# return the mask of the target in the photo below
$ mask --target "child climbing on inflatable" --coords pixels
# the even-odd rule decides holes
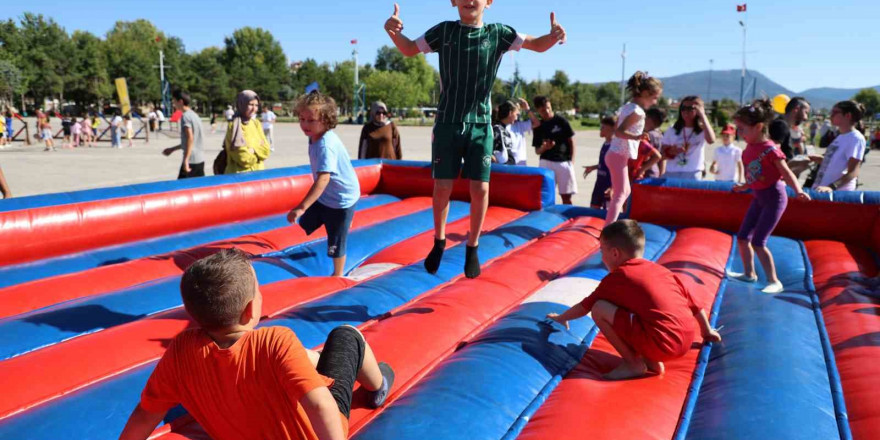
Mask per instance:
[[[359,182],[346,149],[341,140],[332,130],[337,124],[337,107],[334,99],[317,91],[313,91],[299,99],[296,106],[301,128],[310,141],[308,149],[310,162],[314,183],[301,203],[290,211],[287,217],[290,224],[299,220],[299,224],[308,236],[323,225],[327,232],[328,256],[333,259],[334,271],[332,276],[342,276],[344,272],[347,238],[356,204],[360,196]]]
[[[550,13],[550,33],[538,38],[518,33],[512,27],[501,24],[483,24],[483,13],[494,0],[452,0],[450,4],[458,9],[459,21],[444,21],[433,27],[414,41],[401,34],[404,27],[399,15],[400,7],[395,3],[393,15],[385,22],[385,30],[404,56],[414,56],[420,53],[439,52],[441,84],[441,93],[433,133],[432,149],[433,205],[435,236],[434,244],[424,263],[427,273],[437,273],[446,245],[445,230],[450,198],[455,180],[460,177],[470,179],[471,211],[464,272],[469,279],[480,275],[480,264],[477,252],[481,230],[488,206],[489,181],[493,149],[490,96],[501,58],[507,51],[517,51],[521,48],[542,52],[565,40],[565,30],[556,22],[555,13]]]
[[[737,234],[738,245],[744,268],[744,273],[728,273],[731,278],[750,283],[757,281],[757,274],[754,264],[754,256],[757,255],[762,264],[769,284],[761,290],[766,293],[781,293],[784,287],[777,277],[773,258],[766,245],[769,238],[785,211],[788,201],[788,197],[785,187],[786,183],[794,189],[798,198],[806,200],[811,199],[802,189],[796,178],[786,163],[786,157],[776,144],[769,140],[768,128],[775,115],[770,100],[755,100],[751,105],[739,109],[733,117],[740,134],[748,144],[742,155],[746,183],[735,186],[734,191],[741,192],[751,189],[754,197]]]
[[[688,290],[672,272],[663,266],[642,258],[645,245],[645,234],[637,222],[626,218],[604,227],[600,235],[600,247],[602,260],[609,272],[592,294],[560,315],[552,313],[546,317],[568,327],[568,321],[590,314],[602,333],[623,358],[623,363],[603,376],[610,380],[619,380],[643,376],[648,373],[662,374],[665,368],[663,362],[681,357],[689,350],[694,339],[694,319],[698,325],[704,342],[720,342],[722,337],[710,324],[705,310],[696,305]]]
[[[584,167],[583,177],[585,178],[594,171],[597,173],[593,191],[591,197],[590,207],[605,210],[607,202],[607,197],[610,193],[611,187],[611,182],[605,160],[610,144],[616,124],[615,118],[609,116],[601,119],[600,124],[600,136],[606,140],[601,147],[597,164]]]
[[[200,327],[183,331],[173,339],[149,379],[120,437],[125,440],[148,438],[169,409],[182,404],[212,438],[217,440],[253,438],[270,439],[313,438],[342,440],[346,438],[355,381],[367,392],[367,404],[375,408],[384,404],[395,375],[387,364],[377,362],[371,349],[360,332],[352,326],[340,326],[330,332],[321,353],[305,349],[294,332],[285,327],[256,327],[262,315],[262,297],[256,275],[246,254],[238,249],[226,249],[198,261],[188,268],[181,279],[180,288],[185,310]]]
[[[643,133],[645,125],[645,109],[654,105],[662,93],[662,84],[660,80],[652,77],[645,73],[638,71],[628,80],[627,87],[632,100],[620,108],[618,112],[617,126],[609,149],[604,160],[608,168],[612,185],[612,198],[609,204],[605,222],[606,226],[617,220],[631,191],[628,169],[628,160],[637,158],[640,141],[647,140],[647,136]]]

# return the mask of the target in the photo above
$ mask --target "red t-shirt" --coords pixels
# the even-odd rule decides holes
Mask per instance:
[[[229,348],[222,349],[201,329],[188,330],[181,333],[172,341],[147,383],[141,397],[141,408],[154,413],[163,413],[181,403],[213,439],[295,439],[318,440],[300,403],[299,398],[316,388],[333,384],[333,380],[318,374],[312,365],[302,344],[290,329],[283,327],[265,327],[247,333]],[[349,421],[340,413],[341,422],[347,435]]]
[[[771,141],[767,141],[760,143],[749,143],[742,154],[742,161],[744,166],[746,182],[752,190],[756,190],[765,189],[774,186],[782,177],[776,166],[776,162],[780,160],[786,160],[784,153]]]
[[[593,293],[580,303],[589,312],[598,300],[605,300],[629,311],[638,317],[644,328],[646,335],[657,344],[662,345],[661,349],[670,352],[678,351],[683,340],[692,338],[695,326],[694,315],[702,309],[695,303],[688,290],[670,270],[656,263],[640,258],[635,258],[626,262],[605,277]]]
[[[639,144],[637,158],[628,160],[628,166],[630,182],[637,178],[636,174],[642,165],[648,158],[652,156],[652,152],[657,150],[649,143],[645,141],[641,141]]]

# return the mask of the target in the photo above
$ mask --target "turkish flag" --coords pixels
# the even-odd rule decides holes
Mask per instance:
[[[352,45],[356,45],[358,42],[358,40],[356,39],[352,39],[351,42]]]
[[[746,12],[747,10],[747,4],[743,4],[741,5],[737,5],[737,12]]]

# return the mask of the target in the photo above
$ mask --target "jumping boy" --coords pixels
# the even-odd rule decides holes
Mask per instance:
[[[290,223],[298,222],[308,236],[323,225],[327,232],[328,256],[333,259],[334,271],[333,276],[343,276],[346,257],[346,243],[356,204],[360,196],[359,182],[346,149],[341,140],[332,130],[337,124],[337,106],[332,98],[317,91],[313,91],[299,99],[295,109],[299,117],[301,129],[309,139],[309,159],[314,182],[302,202],[290,211],[287,218]]]
[[[140,402],[131,415],[119,439],[146,439],[170,409],[181,403],[213,439],[346,439],[354,385],[358,381],[369,393],[368,404],[376,408],[383,405],[393,380],[393,373],[387,364],[377,362],[371,349],[359,331],[349,326],[342,326],[331,331],[321,353],[305,349],[292,330],[284,327],[266,327],[255,329],[261,317],[262,297],[255,274],[246,254],[236,249],[226,249],[196,262],[187,269],[181,280],[181,293],[185,309],[201,328],[183,331],[174,338],[144,388]]]
[[[583,317],[589,312],[602,333],[623,358],[623,364],[604,375],[606,379],[619,380],[643,376],[649,372],[660,374],[664,372],[663,362],[683,356],[690,348],[694,337],[693,318],[697,320],[704,342],[719,342],[722,336],[710,325],[705,311],[696,305],[687,289],[672,272],[662,266],[642,258],[645,244],[644,232],[636,221],[627,219],[617,221],[605,227],[600,234],[601,257],[609,272],[592,294],[562,314],[549,314],[547,317],[568,327],[567,321]]]
[[[433,132],[432,151],[432,176],[434,180],[433,204],[435,235],[434,245],[424,263],[426,270],[433,274],[438,270],[446,244],[445,228],[454,179],[461,177],[470,179],[470,232],[468,238],[464,273],[469,279],[480,275],[480,265],[477,250],[481,230],[488,206],[488,194],[493,142],[490,96],[501,58],[506,51],[518,51],[520,47],[542,53],[565,39],[565,30],[556,22],[554,13],[550,13],[551,29],[548,34],[537,38],[517,33],[511,26],[483,23],[483,13],[494,0],[452,0],[450,4],[458,9],[460,20],[441,22],[414,41],[402,35],[403,23],[399,16],[399,6],[395,3],[394,14],[385,22],[385,29],[398,49],[407,57],[435,52],[439,53],[442,90]]]

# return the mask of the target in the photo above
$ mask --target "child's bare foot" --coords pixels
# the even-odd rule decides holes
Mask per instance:
[[[665,367],[662,362],[658,362],[652,361],[648,359],[645,359],[645,363],[648,371],[655,374],[659,375],[663,375],[665,371]]]
[[[606,380],[623,380],[645,376],[648,370],[646,364],[640,360],[635,363],[630,363],[625,361],[615,369],[603,375]]]

